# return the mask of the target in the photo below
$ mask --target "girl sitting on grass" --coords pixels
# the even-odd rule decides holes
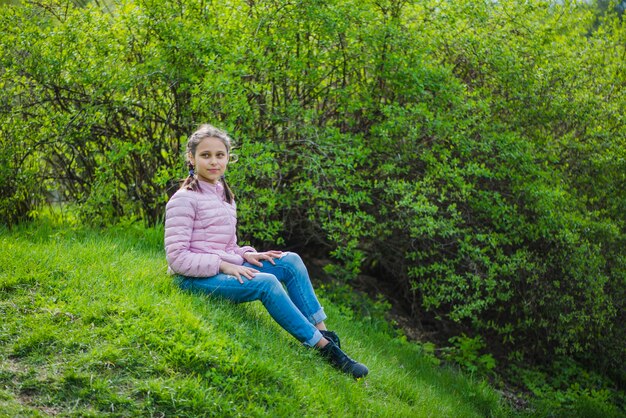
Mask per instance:
[[[327,318],[314,292],[307,270],[300,257],[292,252],[271,251],[259,252],[249,246],[238,246],[236,235],[236,207],[232,192],[226,182],[224,174],[231,157],[231,140],[226,133],[210,125],[203,125],[190,136],[186,148],[186,157],[189,167],[189,175],[180,188],[166,204],[165,243],[166,256],[169,267],[178,277],[178,283],[181,288],[221,297],[236,302],[260,300],[274,320],[287,331],[306,346],[313,347],[336,368],[357,378],[364,377],[368,372],[367,367],[351,359],[341,350],[339,339],[335,333],[327,330],[324,320]]]

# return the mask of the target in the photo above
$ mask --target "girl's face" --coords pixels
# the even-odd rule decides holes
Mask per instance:
[[[190,155],[190,159],[195,168],[195,171],[199,179],[216,185],[222,175],[225,173],[229,158],[228,152],[225,144],[218,138],[211,137],[202,140],[197,147],[194,155]]]

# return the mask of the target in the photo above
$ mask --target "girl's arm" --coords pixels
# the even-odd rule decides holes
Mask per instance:
[[[250,252],[256,252],[255,248],[254,248],[250,246],[245,246],[241,247],[235,244],[234,247],[234,252],[238,255],[242,257],[243,257],[245,253]],[[236,237],[234,241],[236,242]]]

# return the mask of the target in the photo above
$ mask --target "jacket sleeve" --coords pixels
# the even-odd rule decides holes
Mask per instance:
[[[238,255],[243,257],[243,254],[247,252],[256,252],[255,248],[254,248],[250,246],[244,246],[242,247],[236,246],[234,252]]]
[[[166,257],[169,267],[177,274],[190,277],[210,277],[219,273],[220,257],[214,254],[197,253],[190,251],[190,245],[197,206],[197,201],[188,193],[176,193],[167,204],[166,208],[165,229],[165,247]]]

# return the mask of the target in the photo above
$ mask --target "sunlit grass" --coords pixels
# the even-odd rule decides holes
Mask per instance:
[[[312,350],[306,349],[273,322],[260,303],[237,305],[179,291],[168,277],[161,247],[162,231],[128,225],[103,232],[41,223],[0,232],[0,362],[0,416],[328,416],[461,417],[507,415],[498,395],[485,384],[439,367],[421,353],[420,346],[395,339],[380,322],[382,318],[360,318],[321,296],[331,326],[340,333],[347,353],[371,367],[370,377],[356,381],[330,367]]]

